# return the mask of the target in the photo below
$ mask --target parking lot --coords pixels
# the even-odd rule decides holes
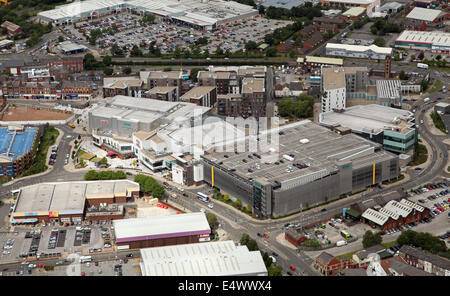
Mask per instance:
[[[450,208],[450,188],[448,183],[443,183],[440,185],[428,185],[428,188],[426,187],[419,188],[414,190],[415,192],[408,193],[408,199],[412,201],[430,209],[431,211],[430,216],[434,217],[438,215],[445,214],[449,215],[448,211]]]
[[[142,17],[127,13],[121,13],[87,22],[79,22],[76,29],[72,26],[63,28],[68,34],[74,36],[72,39],[79,40],[83,39],[82,34],[77,30],[82,30],[88,37],[91,30],[100,29],[105,31],[97,40],[96,45],[100,48],[107,50],[115,43],[130,52],[134,44],[140,46],[143,53],[148,53],[150,43],[155,41],[162,54],[173,51],[177,46],[181,49],[189,49],[189,46],[195,44],[202,36],[208,40],[201,47],[202,51],[207,50],[211,53],[219,47],[224,51],[228,50],[234,52],[244,48],[246,42],[250,41],[261,42],[266,34],[273,32],[277,28],[283,27],[293,22],[287,21],[263,19],[253,19],[246,22],[226,27],[221,30],[217,30],[212,32],[205,32],[162,21],[157,19],[155,24],[140,24],[139,21]],[[116,32],[107,32],[107,28],[114,28]]]
[[[61,227],[57,225],[48,225],[38,228],[29,228],[23,227],[16,232],[12,233],[4,233],[0,234],[0,245],[2,248],[0,255],[0,261],[10,261],[31,256],[37,256],[38,258],[59,257],[63,253],[83,252],[88,253],[91,249],[95,249],[95,253],[112,247],[111,241],[112,239],[111,223],[105,221],[105,224],[94,222],[88,227],[73,226],[65,227]]]

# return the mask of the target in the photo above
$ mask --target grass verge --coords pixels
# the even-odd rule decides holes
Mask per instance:
[[[412,160],[408,165],[411,166],[416,166],[422,164],[426,162],[428,157],[428,152],[425,145],[417,143],[416,142],[415,149]]]
[[[446,134],[448,134],[448,132],[445,125],[442,120],[441,116],[436,112],[432,112],[430,115],[436,128],[437,128],[441,131]]]
[[[437,80],[434,85],[430,90],[429,93],[432,93],[437,91],[442,88],[443,83],[439,80]]]

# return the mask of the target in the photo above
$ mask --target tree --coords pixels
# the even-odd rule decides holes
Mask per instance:
[[[402,80],[408,80],[408,78],[404,71],[402,70],[399,75],[399,79]]]
[[[132,71],[131,67],[126,67],[123,69],[123,73],[127,75],[129,75]]]
[[[88,181],[91,180],[98,180],[98,173],[94,170],[89,170],[84,176],[84,180]]]
[[[250,236],[248,234],[244,233],[243,233],[240,240],[240,244],[243,245],[247,245],[249,240],[250,240]]]
[[[277,54],[277,49],[274,47],[270,47],[272,48],[267,49],[266,54],[267,57],[275,57]]]
[[[60,43],[64,41],[64,37],[63,36],[59,36],[58,38],[58,42],[60,42]],[[5,27],[5,29],[6,29],[6,28]]]
[[[113,73],[113,69],[111,68],[105,68],[103,71],[104,74],[108,76],[112,75]]]
[[[282,267],[280,266],[275,265],[271,265],[267,270],[268,270],[268,276],[282,276]]]
[[[133,45],[132,49],[130,53],[130,56],[135,57],[139,57],[143,56],[143,54],[141,50],[137,45]]]
[[[364,248],[368,248],[375,245],[379,244],[382,242],[382,238],[380,233],[379,232],[375,234],[371,231],[369,230],[364,234],[362,243]]]
[[[205,69],[197,68],[192,68],[190,73],[190,77],[193,82],[197,82],[198,80],[197,81],[197,76],[199,71],[203,71]]]
[[[195,43],[196,45],[203,46],[208,44],[208,39],[206,37],[202,37],[198,39]]]
[[[181,51],[179,47],[177,46],[174,51],[174,55],[173,53],[175,59],[180,59],[181,57]]]
[[[247,51],[251,51],[256,50],[258,45],[257,44],[255,41],[249,40],[251,41],[248,41],[245,45],[246,52]]]
[[[289,57],[292,58],[294,58],[296,55],[296,50],[294,47],[289,53]]]
[[[443,57],[439,54],[440,55],[436,56],[436,60],[441,60],[442,58]]]
[[[265,11],[265,7],[262,5],[260,5],[258,9],[258,11],[260,15],[264,15]]]
[[[105,56],[102,58],[102,62],[104,66],[110,66],[112,62],[112,60],[111,56]]]
[[[217,226],[218,222],[217,224],[217,217],[212,213],[208,213],[210,212],[206,213],[206,217],[208,222],[211,229],[211,230],[215,230]]]
[[[246,211],[251,214],[252,212],[252,208],[251,204],[247,204]]]
[[[374,44],[380,47],[384,47],[386,43],[384,38],[378,37],[376,38],[375,39],[375,40],[373,44]]]
[[[248,243],[246,244],[248,249],[250,250],[248,251],[255,251],[259,250],[258,244],[257,244],[256,240],[252,239],[249,239]]]
[[[229,196],[226,192],[224,195],[225,196],[223,196],[225,201],[229,201]]]

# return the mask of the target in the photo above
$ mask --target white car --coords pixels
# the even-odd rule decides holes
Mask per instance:
[[[203,208],[202,208],[199,210],[203,213],[205,213],[207,211]]]
[[[211,204],[208,204],[208,206],[211,210],[213,208],[213,204],[209,203]]]

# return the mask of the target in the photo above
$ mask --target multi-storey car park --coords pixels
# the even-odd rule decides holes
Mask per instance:
[[[258,16],[259,14],[257,10],[250,6],[231,1],[213,0],[185,0],[181,1],[171,0],[156,0],[152,1],[142,0],[88,0],[59,6],[52,10],[41,12],[37,15],[40,21],[57,25],[64,24],[71,24],[80,21],[123,11],[132,12],[142,15],[150,14],[154,14],[174,23],[202,30],[210,30],[238,23]]]
[[[204,181],[235,197],[239,198],[244,202],[252,205],[254,213],[266,218],[284,215],[298,211],[301,207],[306,208],[336,199],[346,194],[350,194],[381,183],[399,176],[399,157],[383,150],[381,145],[352,134],[339,135],[308,120],[300,122],[280,127],[279,132],[279,148],[262,154],[247,152],[209,152],[202,156],[202,162],[204,166]]]
[[[39,129],[35,127],[10,126],[8,127],[0,127],[0,178],[9,178],[18,176],[32,164],[33,160],[33,147],[39,137]]]

